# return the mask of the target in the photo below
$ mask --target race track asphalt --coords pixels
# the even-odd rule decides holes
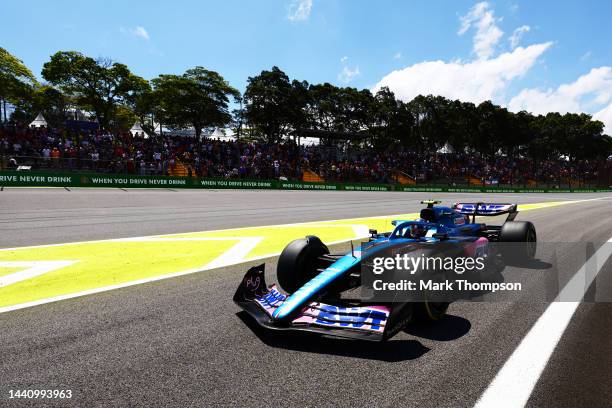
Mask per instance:
[[[596,249],[612,236],[612,194],[501,194],[497,195],[363,192],[220,191],[8,189],[0,193],[0,247],[8,247],[109,238],[413,212],[419,209],[422,198],[442,198],[446,203],[464,200],[527,202],[602,199],[525,212],[518,217],[535,223],[542,244],[533,273],[524,280],[524,298],[514,302],[461,302],[452,304],[447,317],[434,327],[411,326],[386,343],[338,340],[309,335],[275,335],[261,330],[230,301],[245,270],[256,263],[244,264],[0,314],[0,406],[42,405],[41,401],[8,400],[8,389],[72,389],[73,399],[43,403],[60,406],[332,406],[336,407],[377,406],[460,407],[473,405],[545,309],[548,303],[529,301],[541,291],[554,269],[561,286],[585,261],[586,251]],[[529,399],[528,405],[552,407],[609,406],[612,399],[612,295],[612,262],[608,261],[598,276],[597,288],[608,302],[586,302],[580,305]],[[268,282],[274,281],[275,258],[266,260]],[[338,245],[333,249],[346,251],[346,245]],[[585,242],[593,242],[593,248],[585,249]]]
[[[83,188],[67,191],[61,188],[27,189],[5,188],[0,197],[0,248],[8,247],[163,234],[277,224],[397,214],[402,214],[423,207],[419,203],[421,199],[442,197],[446,204],[463,200],[485,199],[486,195],[382,192],[287,191],[235,190],[103,189]],[[523,203],[594,198],[597,194],[501,194],[487,197]]]

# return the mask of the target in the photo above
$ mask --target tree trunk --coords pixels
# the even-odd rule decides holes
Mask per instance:
[[[98,110],[94,110],[94,113],[98,122],[99,128],[105,128],[103,121],[102,115],[100,111]]]
[[[237,139],[240,139],[241,137],[242,128],[243,120],[243,105],[242,98],[240,99],[239,116],[239,120],[237,132]]]
[[[196,137],[196,150],[197,152],[201,152],[201,147],[202,145],[200,136],[201,136],[202,131],[202,127],[194,124],[194,128]]]

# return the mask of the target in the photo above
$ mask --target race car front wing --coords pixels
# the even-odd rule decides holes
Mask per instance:
[[[233,298],[234,302],[256,320],[258,324],[268,329],[277,330],[293,330],[313,332],[339,337],[352,338],[379,341],[385,340],[398,330],[393,328],[393,333],[388,328],[397,326],[392,317],[397,315],[386,305],[371,305],[355,306],[335,305],[318,302],[310,302],[300,309],[299,313],[288,319],[277,320],[273,316],[274,311],[289,297],[277,289],[276,285],[267,286],[265,282],[265,265],[261,264],[248,270],[236,292]]]

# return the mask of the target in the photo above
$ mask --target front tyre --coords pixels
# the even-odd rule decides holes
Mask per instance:
[[[413,314],[413,322],[424,323],[429,323],[438,321],[442,319],[446,314],[448,308],[450,304],[449,302],[434,302],[426,301],[424,302],[414,303]]]
[[[318,257],[330,253],[327,247],[317,236],[308,236],[305,238],[297,239],[288,244],[282,252],[279,258],[277,266],[277,277],[279,285],[290,295],[318,274],[317,270],[321,264]]]
[[[510,221],[503,224],[500,233],[501,250],[504,260],[509,264],[519,264],[523,262],[532,260],[535,256],[537,247],[537,237],[535,227],[531,222],[525,221]]]

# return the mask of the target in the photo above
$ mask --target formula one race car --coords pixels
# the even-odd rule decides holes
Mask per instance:
[[[369,241],[363,243],[346,254],[330,254],[327,246],[314,236],[294,240],[285,247],[278,260],[277,276],[280,286],[287,294],[281,292],[276,285],[266,286],[263,264],[252,268],[245,275],[232,300],[266,329],[307,331],[340,337],[356,338],[380,341],[388,339],[404,328],[407,323],[415,321],[436,321],[444,316],[450,302],[424,299],[420,301],[394,301],[376,302],[348,297],[345,294],[362,285],[362,266],[381,254],[401,251],[419,256],[423,254],[451,256],[484,256],[488,259],[503,258],[507,264],[533,259],[536,251],[536,230],[531,222],[514,220],[518,212],[516,204],[474,203],[458,203],[451,207],[438,206],[439,201],[421,201],[428,206],[421,210],[419,220],[396,220],[391,223],[395,226],[392,232],[380,233],[371,229]],[[502,226],[493,226],[475,222],[477,216],[495,216],[509,214]],[[507,248],[491,251],[494,242],[514,243]]]

